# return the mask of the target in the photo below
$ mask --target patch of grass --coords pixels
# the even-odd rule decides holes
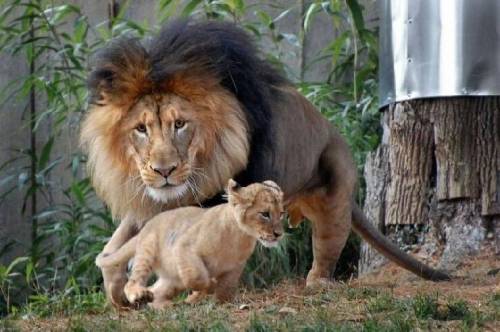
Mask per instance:
[[[500,292],[497,292],[492,295],[490,300],[489,303],[495,308],[499,311],[500,311]]]
[[[447,305],[447,314],[446,319],[449,320],[460,320],[465,319],[471,316],[471,312],[466,301],[462,300],[458,300],[450,302]]]
[[[367,308],[370,313],[379,313],[387,311],[393,311],[397,309],[398,309],[399,301],[389,294],[386,293],[370,299],[367,303]]]
[[[349,287],[347,290],[347,294],[346,295],[348,300],[351,300],[364,299],[378,296],[381,292],[379,290],[375,288],[365,287],[353,288]]]
[[[418,319],[427,319],[431,318],[435,319],[439,319],[438,303],[438,299],[437,295],[424,295],[418,294],[412,302],[412,308],[415,314]]]
[[[92,292],[80,294],[72,294],[72,292],[64,292],[62,293],[58,293],[51,296],[42,294],[31,296],[29,302],[19,313],[25,316],[42,317],[47,317],[57,315],[92,314],[98,314],[106,311],[106,299],[104,293],[100,292]]]
[[[419,294],[415,296],[402,298],[394,295],[390,288],[357,287],[341,284],[313,291],[306,291],[294,283],[290,282],[265,290],[243,292],[235,303],[219,305],[209,298],[195,307],[176,301],[172,307],[160,312],[147,309],[119,313],[106,307],[103,293],[87,294],[72,294],[40,300],[37,305],[32,305],[19,311],[15,316],[10,316],[0,323],[0,330],[14,330],[31,331],[35,325],[40,330],[101,331],[275,331],[370,331],[461,330],[480,330],[495,323],[497,317],[499,295],[495,295],[480,305],[468,302],[462,297],[456,296],[445,302],[438,292],[431,295]],[[246,304],[248,309],[240,309],[240,304]],[[293,308],[283,312],[284,307]]]

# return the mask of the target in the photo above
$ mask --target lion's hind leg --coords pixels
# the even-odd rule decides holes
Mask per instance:
[[[318,193],[307,198],[302,201],[301,209],[306,217],[311,221],[312,225],[313,259],[312,267],[307,276],[306,286],[326,285],[331,279],[336,264],[344,247],[351,229],[351,212],[350,197],[345,197],[342,199],[337,195],[332,196],[322,193]]]

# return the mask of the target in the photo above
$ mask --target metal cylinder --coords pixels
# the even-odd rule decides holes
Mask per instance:
[[[380,70],[379,74],[380,84],[380,108],[391,103],[420,98],[473,95],[481,96],[492,95],[500,95],[500,1],[496,0],[381,0],[380,43]]]

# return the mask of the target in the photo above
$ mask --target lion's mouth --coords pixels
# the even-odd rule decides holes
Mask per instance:
[[[277,238],[271,240],[261,237],[257,240],[265,247],[271,248],[276,247],[277,247],[279,243],[279,239]]]
[[[156,201],[165,203],[182,198],[188,191],[188,187],[186,183],[179,184],[177,185],[171,184],[167,182],[159,188],[152,187],[148,186],[146,192],[152,199]]]

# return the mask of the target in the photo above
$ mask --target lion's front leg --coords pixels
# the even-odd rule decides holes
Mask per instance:
[[[126,276],[128,262],[124,262],[123,264],[102,268],[103,281],[107,299],[114,306],[118,308],[122,308],[130,306],[130,304],[126,298],[123,290],[127,280],[127,274]],[[123,220],[113,234],[111,238],[105,246],[103,250],[99,255],[106,256],[116,251],[131,238],[135,235],[136,229],[134,221],[130,218],[125,218]]]

